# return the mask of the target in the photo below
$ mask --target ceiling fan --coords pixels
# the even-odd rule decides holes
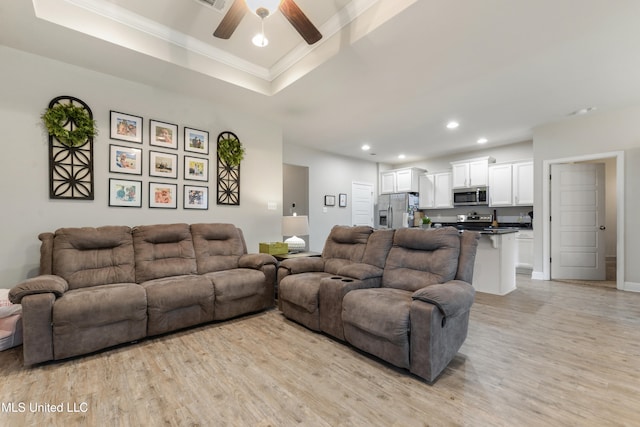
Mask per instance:
[[[322,38],[322,34],[318,30],[293,0],[235,0],[213,34],[216,38],[229,39],[248,10],[250,10],[263,19],[275,11],[276,7],[281,12],[309,45],[314,44]]]

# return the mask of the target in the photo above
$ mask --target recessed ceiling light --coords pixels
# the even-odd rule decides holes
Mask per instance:
[[[455,121],[449,121],[446,126],[449,129],[457,129],[455,128],[459,127],[459,123]]]
[[[586,114],[596,110],[596,107],[587,107],[571,112],[569,115],[569,116],[580,115]]]
[[[403,154],[401,154],[397,156],[399,157],[397,158],[401,159],[405,159],[407,157]]]
[[[367,151],[370,150],[371,147],[369,145],[365,144],[364,145],[363,144],[361,148],[363,151]]]
[[[483,137],[481,139],[480,137],[477,141],[478,144],[483,144],[488,142],[488,139]]]

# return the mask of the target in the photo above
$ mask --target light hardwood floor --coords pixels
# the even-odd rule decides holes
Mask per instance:
[[[534,281],[518,275],[518,289],[505,297],[478,294],[472,312],[468,339],[456,357],[434,386],[337,342],[284,319],[276,309],[234,321],[200,327],[71,360],[23,369],[21,347],[0,353],[1,411],[0,426],[160,426],[450,426],[583,426],[640,426],[640,294],[620,292],[614,289],[570,283]],[[32,412],[30,405],[64,405],[64,413]],[[23,402],[25,412],[6,412],[12,402],[17,411]]]

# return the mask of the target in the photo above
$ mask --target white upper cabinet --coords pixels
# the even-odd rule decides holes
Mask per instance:
[[[489,192],[490,206],[533,206],[533,161],[522,162],[492,165],[489,168]]]
[[[403,169],[391,170],[385,171],[380,173],[380,194],[402,192],[419,192],[419,176],[426,170],[417,168],[405,168]]]
[[[512,177],[512,164],[498,164],[489,166],[489,206],[510,206],[513,204]]]
[[[422,174],[419,178],[419,209],[435,208],[435,180],[434,174]]]
[[[452,184],[453,188],[461,188],[481,186],[488,186],[488,169],[489,163],[495,162],[495,158],[487,157],[482,158],[473,159],[462,161],[452,162]]]
[[[435,191],[434,204],[435,208],[453,208],[452,191],[452,172],[445,172],[441,173],[434,174]]]
[[[534,180],[533,161],[529,161],[525,162],[513,163],[513,201],[515,206],[532,206],[534,201],[533,199],[534,189]]]

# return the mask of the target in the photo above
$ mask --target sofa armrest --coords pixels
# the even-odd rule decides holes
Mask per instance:
[[[352,277],[361,280],[365,280],[369,279],[382,277],[383,269],[379,267],[372,265],[364,263],[353,263],[343,267],[338,270],[338,275]]]
[[[280,263],[279,268],[285,269],[291,274],[296,274],[308,272],[320,272],[324,271],[325,260],[321,257],[301,257],[299,258],[293,258],[284,260]]]
[[[68,289],[68,284],[66,280],[59,276],[51,275],[41,275],[26,280],[15,286],[9,291],[9,298],[12,303],[16,304],[20,304],[23,297],[30,295],[48,293],[53,293],[56,298],[61,297]]]
[[[412,296],[413,300],[417,300],[429,303],[436,306],[443,316],[442,327],[446,322],[447,317],[454,317],[469,310],[474,301],[475,289],[469,284],[465,282],[457,280],[453,280],[445,283],[427,286],[414,292]]]
[[[239,262],[238,266],[241,268],[249,268],[259,270],[266,265],[277,265],[277,260],[271,255],[263,253],[252,253],[243,255],[239,258]]]

